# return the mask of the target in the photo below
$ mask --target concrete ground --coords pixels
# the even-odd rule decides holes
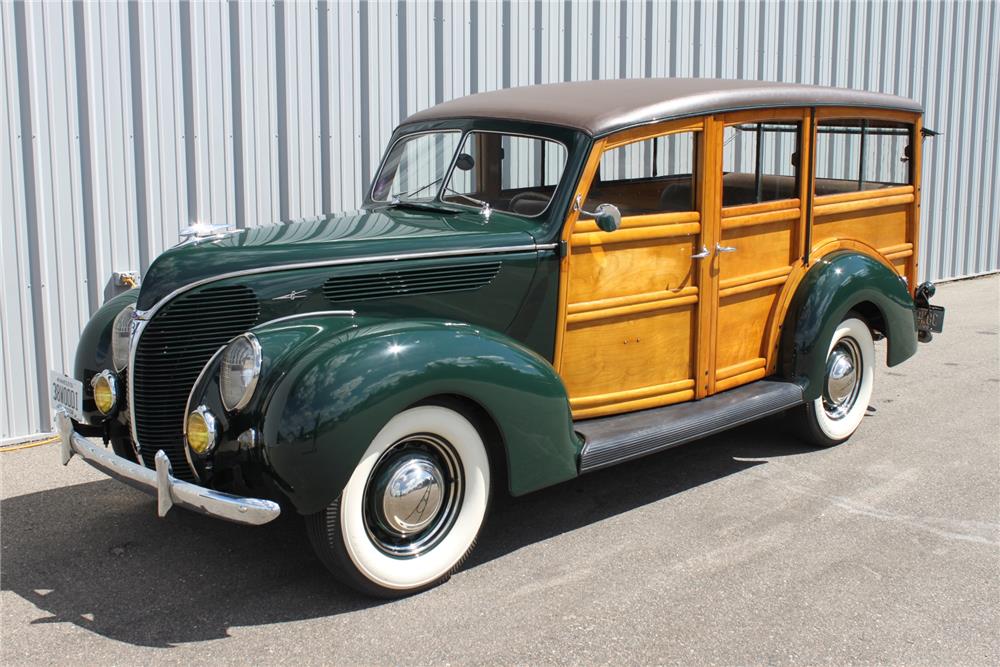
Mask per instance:
[[[787,433],[783,419],[773,419],[499,504],[470,563],[445,586],[410,599],[385,603],[360,597],[334,583],[313,556],[296,516],[259,528],[237,527],[176,510],[158,521],[153,500],[99,474],[78,459],[61,468],[54,445],[2,454],[0,661],[5,665],[39,663],[246,662],[427,664],[434,663],[860,663],[997,665],[1000,654],[1000,275],[943,285],[935,301],[948,308],[945,332],[904,365],[878,371],[873,409],[851,442],[827,451],[808,450]]]

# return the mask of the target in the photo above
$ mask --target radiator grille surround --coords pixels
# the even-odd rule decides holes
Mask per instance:
[[[500,272],[502,265],[501,261],[491,261],[451,266],[443,266],[382,270],[376,273],[353,275],[334,276],[325,281],[322,288],[324,296],[330,301],[336,303],[353,302],[413,295],[476,290],[490,284]]]
[[[196,476],[188,461],[183,440],[183,427],[186,405],[190,392],[204,366],[222,345],[255,325],[260,318],[260,304],[254,292],[246,286],[223,286],[204,289],[178,297],[155,314],[140,334],[129,373],[132,386],[132,402],[130,408],[140,453],[146,466],[152,469],[156,452],[162,449],[170,460],[173,476],[188,481],[196,481]]]

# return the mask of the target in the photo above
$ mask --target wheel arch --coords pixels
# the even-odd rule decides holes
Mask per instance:
[[[905,283],[884,260],[852,249],[835,249],[814,262],[797,283],[782,321],[777,369],[778,373],[803,385],[805,400],[813,400],[819,396],[825,361],[825,349],[838,323],[851,311],[857,312],[870,327],[888,338],[887,363],[891,367],[908,359],[916,350],[915,306]]]
[[[471,421],[480,433],[486,446],[490,462],[494,489],[504,488],[510,491],[509,485],[511,461],[504,436],[496,417],[480,402],[463,394],[453,393],[441,393],[420,400],[408,407],[416,407],[422,405],[439,405],[453,409]]]
[[[267,402],[262,407],[262,436],[266,459],[300,513],[308,514],[328,505],[339,494],[368,444],[393,415],[420,403],[444,402],[457,407],[481,429],[492,457],[504,461],[501,470],[510,494],[519,495],[576,476],[580,444],[572,429],[572,420],[565,388],[549,362],[503,334],[459,323],[430,320],[394,321],[357,318],[351,327],[320,338],[312,337],[302,350],[281,355],[284,361],[267,390]],[[267,331],[257,333],[267,353]]]

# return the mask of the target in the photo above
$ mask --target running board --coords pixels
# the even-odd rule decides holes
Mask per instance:
[[[795,383],[773,380],[761,380],[700,400],[613,416],[574,422],[574,429],[585,441],[580,460],[580,472],[587,472],[653,453],[732,428],[787,409],[803,403],[802,387]]]

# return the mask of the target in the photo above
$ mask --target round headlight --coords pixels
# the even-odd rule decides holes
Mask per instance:
[[[224,408],[230,411],[239,410],[247,404],[252,396],[260,373],[262,356],[259,342],[253,334],[246,333],[231,341],[222,354],[219,381],[221,398]]]
[[[135,310],[134,306],[130,305],[124,308],[117,316],[114,321],[111,341],[113,364],[116,371],[120,372],[128,366],[129,354],[129,350],[132,327],[133,314]]]
[[[117,380],[114,374],[106,369],[92,378],[91,383],[96,406],[101,413],[105,415],[111,414],[117,405]]]
[[[200,406],[188,415],[186,426],[186,437],[189,447],[197,453],[203,455],[212,449],[216,443],[217,429],[217,423],[211,412],[204,406]]]

